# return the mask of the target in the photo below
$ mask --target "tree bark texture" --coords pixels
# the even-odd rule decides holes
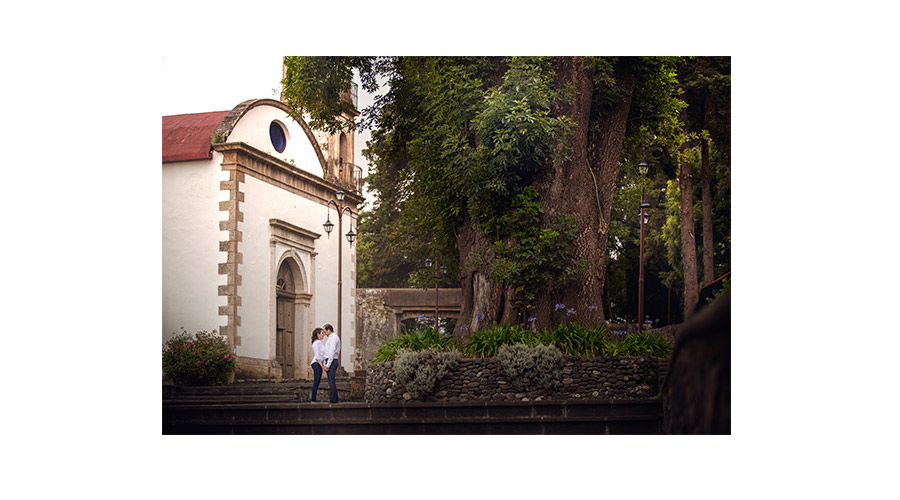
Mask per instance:
[[[539,176],[536,183],[545,211],[543,225],[548,228],[563,214],[573,215],[580,232],[574,244],[575,258],[588,261],[587,273],[565,287],[560,291],[541,294],[536,302],[536,321],[554,325],[564,321],[576,321],[584,325],[603,320],[603,288],[606,275],[606,248],[613,193],[625,136],[626,123],[637,78],[628,59],[620,59],[614,69],[614,75],[621,88],[621,97],[610,110],[591,123],[593,95],[593,74],[582,65],[580,58],[561,58],[556,65],[556,84],[558,89],[568,84],[574,85],[576,93],[573,101],[559,106],[554,110],[557,115],[567,115],[575,121],[575,127],[566,141],[570,153],[564,160],[548,164]],[[554,307],[558,303],[576,311],[572,317]]]
[[[684,319],[687,320],[691,315],[698,301],[699,292],[698,287],[696,247],[694,229],[692,192],[693,188],[692,173],[692,166],[681,157],[680,162],[680,170],[679,177],[681,197],[681,205],[680,209],[684,291]]]
[[[701,142],[701,173],[700,177],[702,197],[702,214],[703,218],[702,222],[703,256],[703,283],[706,284],[710,283],[716,279],[714,275],[714,252],[713,229],[711,188],[708,139],[702,137]]]
[[[573,246],[575,258],[588,261],[588,272],[564,287],[550,285],[537,293],[531,314],[536,318],[535,327],[542,328],[570,321],[588,324],[603,320],[603,289],[606,273],[607,241],[612,202],[631,101],[638,78],[627,58],[620,58],[614,69],[614,75],[620,86],[620,100],[591,124],[591,115],[594,89],[593,76],[578,57],[558,58],[555,65],[557,89],[572,84],[575,89],[574,100],[553,107],[555,116],[569,116],[576,124],[565,140],[566,157],[548,160],[534,181],[544,209],[541,224],[545,229],[554,226],[562,215],[574,216],[579,232]],[[455,335],[460,338],[491,323],[516,322],[520,312],[513,307],[513,288],[492,283],[484,273],[465,266],[490,244],[472,222],[467,219],[457,240],[462,272],[463,301]],[[561,303],[577,312],[573,315],[568,315],[554,306]]]

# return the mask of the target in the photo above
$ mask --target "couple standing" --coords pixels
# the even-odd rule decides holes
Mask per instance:
[[[321,380],[323,369],[327,374],[327,379],[329,386],[329,397],[330,403],[337,403],[338,399],[335,378],[339,365],[339,356],[341,348],[340,338],[334,332],[333,328],[329,323],[320,328],[316,328],[312,334],[312,342],[313,358],[311,365],[314,372],[314,379],[312,390],[311,401],[316,402],[317,391]],[[326,338],[325,343],[322,338]]]

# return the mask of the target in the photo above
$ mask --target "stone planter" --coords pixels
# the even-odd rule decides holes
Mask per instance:
[[[557,387],[551,390],[539,389],[520,391],[513,388],[513,383],[507,377],[499,361],[494,358],[460,358],[458,367],[443,378],[432,393],[424,397],[422,401],[453,402],[476,401],[516,401],[614,399],[643,399],[655,397],[659,392],[659,366],[667,360],[647,357],[602,357],[586,359],[567,356],[559,374]],[[365,398],[367,402],[401,402],[410,401],[408,394],[393,372],[393,362],[380,364],[372,363],[366,370]]]

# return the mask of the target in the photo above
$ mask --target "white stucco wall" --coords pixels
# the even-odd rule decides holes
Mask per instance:
[[[273,156],[289,163],[293,162],[296,167],[320,177],[323,175],[322,167],[311,143],[301,126],[282,110],[272,106],[262,105],[248,110],[235,125],[227,140],[229,142],[244,142]],[[271,142],[269,131],[270,123],[275,120],[279,121],[285,128],[287,141],[285,149],[281,154],[277,152]]]
[[[350,228],[350,215],[344,215],[342,232],[338,232],[336,212],[332,209],[329,216],[335,227],[329,239],[322,226],[329,212],[321,202],[290,192],[247,174],[238,187],[245,196],[239,207],[244,219],[237,224],[242,238],[238,245],[243,261],[237,266],[241,281],[237,288],[240,344],[236,349],[236,355],[266,360],[275,360],[276,316],[275,285],[279,264],[289,254],[302,269],[301,276],[295,276],[295,289],[311,295],[309,306],[298,306],[295,336],[295,367],[297,376],[307,376],[311,329],[329,322],[337,329],[337,264],[338,244],[343,244],[342,331],[342,363],[347,372],[353,372],[355,325],[356,243],[351,247],[343,236]],[[219,211],[219,202],[229,200],[228,192],[220,189],[220,182],[228,179],[228,173],[221,170],[222,154],[213,153],[213,159],[163,164],[163,343],[183,325],[188,332],[217,329],[228,320],[218,314],[218,308],[227,304],[227,298],[218,296],[218,286],[227,284],[227,276],[218,274],[218,265],[226,261],[227,254],[219,251],[219,242],[228,239],[228,231],[219,231],[219,222],[227,219],[227,213]],[[315,149],[303,129],[282,110],[270,105],[259,105],[247,111],[235,125],[226,141],[245,143],[319,177],[323,174]],[[313,253],[274,241],[270,219],[278,219],[321,236],[313,241]],[[287,144],[282,154],[275,151],[269,136],[269,124],[276,119],[286,128]]]
[[[225,254],[219,251],[219,241],[227,239],[227,232],[219,230],[219,221],[223,219],[223,213],[219,211],[218,202],[227,199],[227,194],[220,193],[219,182],[227,179],[227,174],[220,172],[221,155],[215,153],[212,160],[162,164],[162,305],[163,343],[175,333],[180,333],[182,325],[189,333],[216,330],[225,322],[218,314],[218,306],[226,304],[226,298],[218,296],[218,286],[226,284],[227,278],[218,274],[218,264],[225,261]]]
[[[298,325],[296,345],[308,349],[311,329],[329,322],[337,328],[337,241],[337,214],[331,210],[331,219],[336,225],[329,239],[322,226],[326,218],[326,207],[319,203],[293,194],[248,175],[240,187],[246,196],[241,206],[245,219],[240,225],[243,241],[238,245],[243,255],[243,263],[239,268],[243,284],[237,288],[243,304],[237,309],[242,323],[239,329],[243,344],[237,350],[238,355],[273,360],[275,351],[275,316],[276,298],[274,292],[275,279],[280,259],[289,248],[281,243],[272,248],[270,219],[279,219],[321,235],[313,244],[318,255],[313,259],[307,254],[296,252],[306,273],[307,283],[303,286],[296,284],[297,289],[306,289],[312,297],[305,325]],[[342,338],[342,361],[346,370],[352,371],[353,341],[355,334],[355,302],[351,299],[355,286],[355,242],[352,249],[343,237]],[[345,215],[343,233],[349,231],[349,215]]]

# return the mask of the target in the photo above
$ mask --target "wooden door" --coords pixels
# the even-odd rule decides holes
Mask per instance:
[[[282,367],[282,377],[286,379],[294,379],[294,306],[293,301],[286,298],[278,297],[276,304],[276,359]]]

